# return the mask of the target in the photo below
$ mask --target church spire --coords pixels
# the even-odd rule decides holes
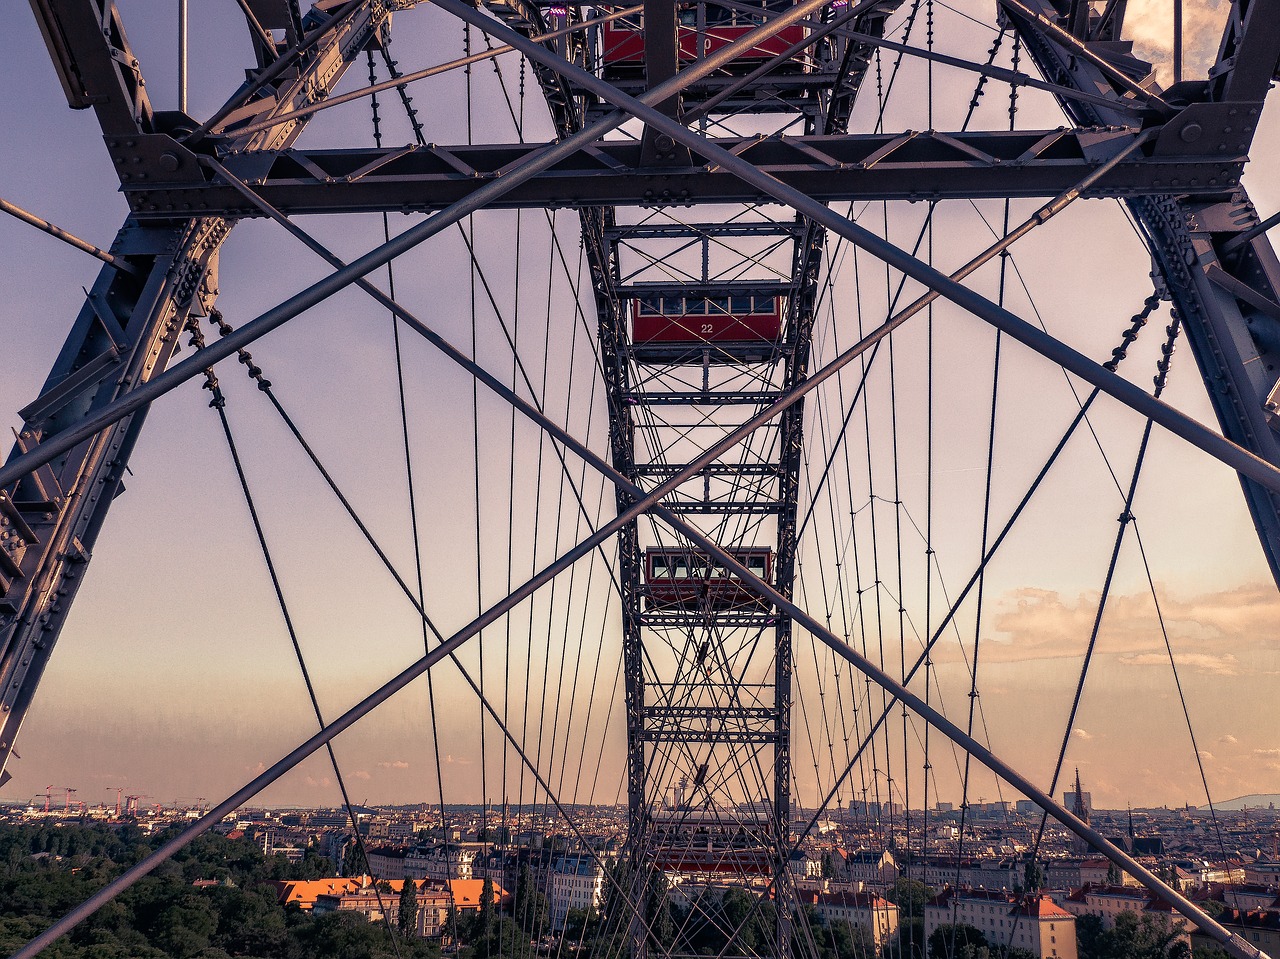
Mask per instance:
[[[1076,766],[1075,773],[1075,787],[1073,807],[1072,813],[1088,825],[1090,822],[1089,810],[1084,798],[1082,790],[1079,770]]]

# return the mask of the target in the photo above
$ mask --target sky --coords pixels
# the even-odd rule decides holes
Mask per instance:
[[[156,404],[21,738],[4,798],[19,801],[69,784],[85,802],[113,800],[116,787],[166,801],[220,798],[313,733],[316,724],[208,397],[192,382]],[[1140,552],[1126,544],[1066,756],[1101,806],[1203,804],[1196,752],[1215,799],[1280,791],[1272,708],[1280,683],[1280,604],[1231,472],[1156,429],[1134,509],[1195,736],[1193,748]],[[838,463],[803,544],[797,595],[856,645],[889,641],[887,661],[898,673],[973,569],[980,551],[994,337],[982,323],[942,304],[935,311],[934,483],[927,482],[925,326],[911,323],[896,338],[892,383],[883,360],[868,378],[865,429]],[[930,696],[963,726],[975,632],[981,636],[977,734],[1035,781],[1048,785],[1123,502],[1108,469],[1126,483],[1143,421],[1102,399],[1088,436],[1076,438],[987,574],[980,624],[971,598],[936,653]],[[427,611],[445,636],[586,534],[550,446],[419,341],[402,344]],[[221,371],[231,418],[325,719],[334,717],[422,653],[420,622],[260,396],[234,363]],[[624,800],[618,615],[605,560],[593,555],[467,647],[460,659],[565,801]],[[349,290],[253,346],[279,396],[397,567],[412,583],[414,561],[390,320]],[[473,224],[477,259],[547,411],[602,453],[608,445],[591,356],[592,305],[575,306],[583,274],[574,216],[483,214]],[[334,742],[353,800],[380,802],[525,798],[536,791],[456,668],[446,663]],[[4,72],[24,93],[0,103],[0,195],[104,246],[127,213],[91,114],[68,111],[31,16],[21,10],[4,39]],[[1148,257],[1116,204],[1084,200],[1017,245],[1005,302],[1092,356],[1105,356],[1150,289]],[[0,406],[8,426],[36,393],[96,271],[94,261],[9,219],[0,223]],[[1045,362],[1005,344],[990,512],[1003,520],[1074,413],[1073,384]],[[511,352],[457,232],[435,238],[397,267],[396,296],[459,344],[510,381]],[[803,802],[831,784],[844,726],[881,702],[805,635],[798,638],[795,764]],[[221,310],[237,326],[325,274],[325,267],[269,223],[239,224],[221,253]],[[885,310],[885,271],[843,249],[829,264],[831,284],[815,329],[815,366]],[[193,9],[191,113],[204,118],[224,100],[251,57],[229,5]],[[172,6],[136,0],[119,4],[157,107],[176,105]],[[941,206],[935,227],[934,262],[953,269],[986,243],[1003,210],[994,202]],[[406,71],[458,55],[463,31],[435,10],[398,13],[393,51]],[[453,73],[414,89],[432,142],[461,142],[468,136],[465,78]],[[856,379],[852,370],[808,403],[807,489],[813,487]],[[1280,207],[1275,107],[1265,110],[1245,181],[1262,216]],[[322,805],[339,801],[332,768],[318,755],[267,789],[259,801]],[[516,138],[491,71],[473,73],[472,137],[500,142]],[[303,141],[318,147],[370,142],[365,104],[321,114]],[[379,217],[303,221],[347,259],[381,241]],[[891,97],[886,126],[919,129],[924,125],[924,69],[909,63]],[[1206,423],[1213,419],[1188,349],[1176,352],[1167,401]],[[1224,6],[1188,3],[1188,72],[1213,53]],[[1146,56],[1165,57],[1170,3],[1132,4],[1130,20]],[[980,60],[992,35],[940,6],[939,44]],[[903,245],[913,242],[924,208],[905,204],[853,211]],[[970,77],[940,70],[937,127],[957,127],[968,102]],[[1135,381],[1148,384],[1168,316],[1161,307],[1125,363]],[[935,736],[931,797],[957,798],[963,765]],[[598,477],[570,460],[587,514],[609,517],[613,496]],[[921,775],[923,726],[912,722],[883,742]],[[1018,125],[1053,128],[1063,122],[1046,97],[1023,90]],[[978,123],[999,128],[1006,94],[992,86]],[[975,771],[970,796],[1011,798],[1008,788]],[[529,139],[550,135],[535,94],[525,116]],[[934,575],[925,573],[925,517],[933,515]],[[405,123],[386,108],[389,143],[407,139]],[[999,275],[989,269],[970,282],[995,297]],[[862,101],[854,123],[874,123],[874,102]],[[515,88],[520,67],[505,57],[505,79]],[[960,9],[986,18],[986,3]],[[342,82],[363,83],[363,65]]]

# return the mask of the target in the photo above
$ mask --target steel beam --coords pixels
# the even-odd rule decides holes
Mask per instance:
[[[154,132],[154,115],[143,82],[139,64],[130,47],[119,12],[112,0],[29,0],[70,107],[77,109],[93,108],[104,134],[131,135]]]
[[[1050,197],[1071,186],[1129,143],[1137,131],[1121,124],[1067,130],[835,135],[754,139],[722,138],[707,141],[749,161],[761,171],[821,202],[868,199],[922,200],[991,197]],[[289,215],[378,211],[422,212],[443,208],[468,196],[481,185],[495,181],[547,147],[544,143],[261,152],[226,157],[227,170],[254,186],[265,200]],[[761,201],[767,197],[694,150],[694,166],[652,168],[641,164],[641,145],[632,141],[602,141],[567,158],[489,205],[494,208],[553,207],[679,206],[700,203]],[[118,159],[176,157],[182,164],[171,173],[121,183],[134,215],[140,219],[170,219],[196,212],[241,217],[258,215],[231,186],[219,182],[170,138],[157,134],[114,147]],[[1153,145],[1145,156],[1119,166],[1090,188],[1088,196],[1103,197],[1169,193],[1222,197],[1238,187],[1248,146],[1225,153],[1162,154]]]
[[[1224,436],[1271,464],[1280,462],[1280,308],[1280,264],[1265,231],[1254,230],[1261,223],[1243,187],[1237,187],[1220,199],[1197,199],[1180,191],[1126,198],[1166,288],[1183,317],[1184,329]],[[1260,100],[1274,71],[1280,44],[1280,20],[1263,17],[1260,4],[1238,0],[1232,6],[1222,46],[1222,59],[1210,72],[1209,95],[1244,99],[1194,103],[1161,138],[1167,153],[1181,142],[1194,149],[1211,148],[1232,152],[1247,149],[1260,115]],[[1013,18],[1031,56],[1047,78],[1093,91],[1106,80],[1090,62],[1077,58],[1035,27],[1039,21]],[[1280,494],[1241,474],[1242,489],[1273,577],[1280,586]],[[1076,123],[1113,122],[1117,116],[1093,105],[1062,98],[1061,106]],[[1059,12],[1049,0],[1025,0],[1043,18]]]
[[[150,382],[166,368],[188,316],[202,312],[217,295],[216,256],[234,221],[188,211],[163,225],[144,225],[131,218],[120,231],[109,255],[115,261],[100,272],[39,396],[21,412],[24,422],[8,461],[11,465],[40,444],[65,439],[103,409]],[[82,579],[146,416],[146,404],[137,404],[128,414],[65,444],[58,456],[37,470],[0,482],[0,504],[5,530],[0,543],[0,786],[8,776],[4,769]],[[126,170],[195,169],[194,158],[168,137],[145,133],[149,115],[139,78],[136,100],[112,92],[116,68],[94,65],[92,38],[71,30],[95,3],[53,0],[39,8],[55,19],[41,21],[47,36],[65,36],[76,56],[74,70],[96,108],[110,148]],[[314,41],[304,69],[282,74],[254,112],[286,112],[323,97],[388,18],[384,6],[354,4]],[[303,126],[296,123],[231,141],[245,152],[290,145]],[[110,29],[104,38],[100,23],[96,44],[127,50],[113,5],[106,3]],[[162,142],[175,152],[148,153],[148,147]]]

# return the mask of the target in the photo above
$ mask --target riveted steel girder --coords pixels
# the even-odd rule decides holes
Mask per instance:
[[[77,318],[40,395],[21,411],[23,425],[10,459],[76,425],[103,406],[164,371],[189,316],[201,314],[217,296],[217,253],[235,221],[213,214],[187,212],[162,224],[145,225],[130,217],[110,250],[133,269],[131,273],[104,266]],[[16,738],[76,594],[113,499],[124,489],[121,480],[147,412],[145,406],[0,492],[0,520],[6,534],[0,544],[0,785]],[[194,158],[167,136],[150,133],[151,117],[139,82],[135,91],[111,64],[134,63],[112,5],[90,0],[41,0],[35,7],[64,83],[81,92],[86,105],[94,105],[124,182],[194,166]],[[307,57],[277,75],[247,107],[248,115],[272,115],[312,103],[331,90],[355,55],[376,39],[390,17],[383,3],[356,4],[335,20],[313,10],[308,24],[327,23],[322,35],[313,37]],[[302,130],[301,120],[231,141],[240,152],[287,147]],[[110,31],[72,30],[72,24],[109,15]]]
[[[1124,198],[1138,222],[1167,293],[1181,313],[1186,334],[1224,436],[1271,463],[1280,465],[1280,263],[1243,186],[1236,187],[1223,196],[1207,200],[1182,189]],[[1262,97],[1275,74],[1280,53],[1280,33],[1275,16],[1265,20],[1261,4],[1238,0],[1231,7],[1220,56],[1207,81],[1190,85],[1200,99],[1184,106],[1161,139],[1167,152],[1216,149],[1227,154],[1247,151],[1260,115]],[[1110,85],[1101,70],[1031,19],[1011,13],[1010,19],[1023,37],[1030,54],[1048,79],[1092,92]],[[1272,574],[1280,586],[1280,497],[1241,475],[1242,487]],[[1063,99],[1060,104],[1076,123],[1113,123],[1120,115],[1092,104]],[[1043,17],[1065,22],[1065,10],[1049,0],[1025,0],[1025,5]],[[1103,55],[1115,49],[1106,43],[1094,45]],[[1078,32],[1090,36],[1090,25],[1082,22]]]
[[[1118,124],[1085,128],[1004,132],[937,132],[716,139],[714,143],[747,158],[765,172],[821,201],[885,199],[919,200],[990,197],[1050,197],[1072,186],[1130,143],[1138,130]],[[428,212],[451,204],[543,148],[543,143],[382,149],[261,151],[226,157],[226,169],[250,183],[271,205],[291,215],[372,211]],[[695,157],[692,167],[645,167],[639,143],[607,140],[582,151],[502,196],[494,208],[553,207],[689,206],[696,203],[753,202],[764,198],[732,175]],[[128,179],[121,185],[135,217],[162,220],[204,211],[235,217],[259,215],[237,191],[200,166],[197,157],[163,135],[112,142],[125,161],[171,155],[180,162],[172,172],[157,172],[156,164],[146,163],[146,179]],[[1170,192],[1222,197],[1238,186],[1248,142],[1225,153],[1194,151],[1167,153],[1159,141],[1140,159],[1121,164],[1089,189],[1088,197],[1127,196]]]

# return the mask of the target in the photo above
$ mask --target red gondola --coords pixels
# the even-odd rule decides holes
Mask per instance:
[[[632,340],[637,344],[720,342],[777,342],[781,337],[782,315],[780,298],[776,296],[734,296],[712,297],[653,296],[634,300],[632,304]]]
[[[768,602],[743,583],[738,576],[709,558],[678,548],[652,548],[645,551],[646,594],[649,608],[726,609],[765,606]],[[766,548],[747,548],[728,551],[753,574],[768,583],[772,582],[773,552]]]
[[[706,27],[701,39],[702,51],[698,50],[699,42],[696,4],[682,4],[679,9],[679,23],[677,35],[679,61],[684,63],[706,56],[737,40],[766,21],[763,16],[754,16],[706,2]],[[604,23],[602,33],[602,60],[606,67],[643,65],[645,57],[643,18],[638,14]],[[736,60],[746,62],[765,60],[782,52],[805,37],[805,27],[797,25],[791,25],[739,55]],[[777,9],[777,2],[761,4],[762,9]]]

